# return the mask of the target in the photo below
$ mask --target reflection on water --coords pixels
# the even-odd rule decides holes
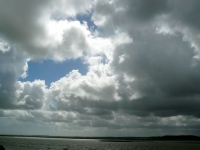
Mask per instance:
[[[25,138],[9,137],[0,137],[0,145],[3,145],[6,149],[7,150],[64,150],[62,149],[66,148],[69,150],[200,150],[200,142],[185,142],[163,141],[165,142],[157,141],[143,141],[137,142],[139,141],[133,142],[101,142],[98,140],[81,140],[69,139],[47,138],[31,138],[23,137]]]

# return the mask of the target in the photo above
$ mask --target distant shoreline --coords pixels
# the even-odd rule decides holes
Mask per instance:
[[[102,142],[126,142],[143,141],[200,141],[200,137],[199,136],[189,135],[167,135],[163,136],[145,137],[90,137],[72,136],[55,136],[37,135],[0,135],[0,137],[21,137],[44,138],[54,138],[71,139],[96,139],[101,141]]]

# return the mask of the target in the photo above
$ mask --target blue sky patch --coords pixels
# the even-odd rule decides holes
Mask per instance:
[[[26,78],[22,79],[21,78],[18,80],[23,81],[33,81],[36,79],[45,80],[46,85],[49,86],[50,86],[51,83],[58,80],[63,77],[67,74],[73,70],[79,70],[79,72],[83,75],[85,75],[87,73],[88,69],[87,64],[85,64],[84,65],[83,60],[79,59],[73,60],[75,59],[71,59],[60,63],[52,61],[53,60],[43,60],[45,61],[36,62],[32,61],[28,62],[28,73],[27,71],[28,76]]]

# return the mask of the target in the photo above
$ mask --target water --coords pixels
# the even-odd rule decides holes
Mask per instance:
[[[0,145],[3,145],[6,149],[7,150],[63,150],[65,147],[69,150],[200,150],[200,142],[185,142],[177,141],[179,142],[171,141],[146,141],[124,142],[101,142],[98,140],[91,140],[87,139],[87,140],[70,139],[52,138],[42,138],[22,137],[24,138],[18,137],[0,137]]]

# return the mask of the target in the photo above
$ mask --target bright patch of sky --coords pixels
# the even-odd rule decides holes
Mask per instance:
[[[28,62],[28,73],[27,71],[28,76],[27,77],[23,79],[18,79],[21,81],[31,81],[31,82],[37,79],[44,80],[45,80],[46,85],[48,86],[53,82],[58,80],[63,77],[67,74],[73,70],[77,70],[83,75],[85,75],[87,72],[88,71],[87,64],[84,64],[83,60],[79,59],[74,60],[72,59],[59,63],[55,62],[51,60],[46,60],[38,62],[36,62],[32,61]]]

